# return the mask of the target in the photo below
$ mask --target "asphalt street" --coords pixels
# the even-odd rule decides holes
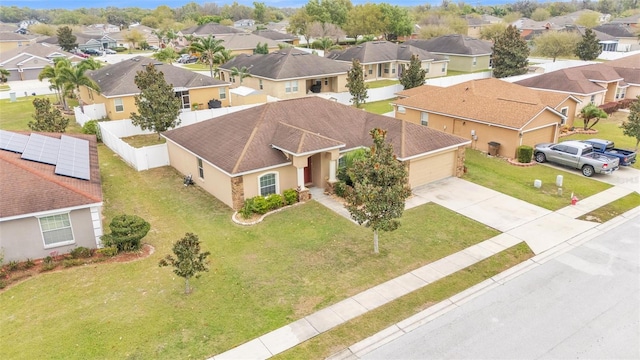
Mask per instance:
[[[601,235],[498,287],[487,292],[426,324],[364,355],[362,359],[591,359],[640,359],[640,215]]]

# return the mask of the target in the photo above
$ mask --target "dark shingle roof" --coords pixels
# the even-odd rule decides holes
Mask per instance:
[[[299,38],[295,35],[290,34],[286,34],[273,30],[257,30],[252,32],[254,34],[266,38],[277,41],[293,41]]]
[[[271,166],[284,165],[290,163],[281,150],[294,154],[300,154],[339,147],[344,150],[373,145],[368,131],[376,127],[388,130],[387,138],[391,143],[398,158],[402,159],[434,151],[446,147],[467,144],[466,139],[431,129],[427,127],[364,111],[314,96],[270,103],[165,132],[162,135],[231,175],[255,171]]]
[[[116,63],[97,70],[89,71],[86,74],[100,86],[101,93],[106,96],[120,96],[125,95],[138,94],[140,91],[134,81],[137,71],[144,71],[146,64],[154,64],[164,75],[166,82],[176,88],[191,88],[214,87],[227,85],[228,83],[188,70],[183,69],[169,64],[160,63],[155,60],[143,56],[139,56],[134,58]]]
[[[394,61],[398,60],[403,61],[410,61],[413,54],[417,55],[421,61],[430,60],[444,60],[443,57],[413,46],[401,44],[397,44],[385,41],[374,41],[360,44],[347,49],[341,52],[330,53],[329,58],[339,61],[346,61],[350,62],[354,59],[358,59],[363,64],[367,64]]]
[[[426,40],[409,40],[404,43],[434,53],[441,54],[476,55],[488,55],[492,54],[492,43],[488,41],[477,39],[462,35],[455,34],[438,37]]]
[[[608,66],[613,67],[618,74],[624,78],[625,82],[633,84],[640,84],[640,54],[637,54],[629,56],[603,63],[604,65]]]
[[[193,26],[188,28],[181,31],[185,35],[205,36],[212,35],[228,34],[239,33],[243,33],[244,31],[230,27],[214,23],[208,23],[203,25]]]
[[[558,70],[529,78],[515,82],[516,84],[532,88],[552,90],[566,92],[574,94],[591,94],[604,91],[605,88],[595,83],[594,81],[603,82],[609,82],[618,81],[622,78],[612,67],[601,64],[588,65]]]
[[[287,48],[269,54],[261,55],[250,55],[242,54],[237,56],[233,59],[219,67],[229,70],[236,66],[239,69],[243,67],[247,67],[251,75],[265,78],[278,80],[300,78],[333,74],[342,74],[347,73],[350,68],[349,64],[335,61],[292,48]]]
[[[4,52],[0,52],[0,65],[6,69],[12,69],[18,67],[18,65],[24,66],[28,65],[34,68],[43,68],[47,65],[53,64],[53,59],[57,57],[64,57],[68,59],[73,63],[81,61],[84,59],[73,54],[62,50],[57,46],[37,43],[26,47],[21,47],[9,50]]]
[[[618,23],[610,23],[606,24],[603,24],[595,27],[592,29],[612,36],[618,38],[632,38],[636,37],[627,27],[622,24]]]
[[[95,135],[64,134],[89,141],[90,179],[89,181],[54,174],[56,165],[52,165],[21,159],[21,154],[0,149],[0,185],[2,202],[0,200],[0,218],[23,215],[52,210],[99,203],[102,201],[101,181],[98,160],[97,144]],[[60,139],[62,134],[40,134]]]

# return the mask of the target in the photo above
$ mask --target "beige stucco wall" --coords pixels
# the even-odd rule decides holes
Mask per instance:
[[[297,171],[295,167],[289,165],[287,166],[280,167],[273,169],[267,170],[256,173],[248,174],[243,176],[244,192],[246,199],[259,195],[259,185],[258,178],[266,174],[273,173],[277,174],[276,179],[278,192],[282,194],[284,190],[291,189],[296,189],[297,185]]]
[[[89,248],[96,248],[96,239],[93,226],[90,208],[69,211],[75,244],[45,248],[44,241],[40,227],[39,221],[37,217],[30,217],[14,220],[0,222],[0,248],[4,253],[4,261],[24,261],[28,259],[39,259],[50,255],[51,251],[56,251],[60,254],[66,254],[74,248],[81,246]],[[57,214],[52,212],[50,215]]]
[[[192,89],[189,90],[189,98],[193,109],[193,104],[199,104],[199,109],[208,109],[208,101],[215,99],[221,101],[221,106],[225,107],[229,106],[229,86],[221,86],[217,87],[212,87]],[[223,89],[225,97],[224,99],[221,98],[220,94],[220,89]]]
[[[18,41],[14,40],[8,41],[0,41],[0,52],[4,52],[10,50],[11,50],[22,47],[26,47],[36,43],[35,39],[31,39],[33,40],[22,40]]]
[[[566,121],[564,125],[568,127],[573,127],[574,125],[575,117],[578,105],[578,104],[575,100],[568,98],[555,108],[558,112],[561,112],[562,108],[566,107],[568,108],[567,113],[567,117]]]
[[[625,99],[636,99],[638,95],[639,97],[640,95],[640,86],[636,86],[632,85],[627,88],[625,96]]]
[[[197,157],[191,153],[180,147],[171,141],[166,141],[169,155],[170,165],[183,175],[191,174],[195,183],[230,207],[233,207],[231,192],[231,178],[226,174],[204,161],[203,165],[204,179],[199,176]]]
[[[349,90],[346,88],[347,78],[346,73],[335,76],[312,78],[303,78],[288,80],[277,81],[269,79],[254,77],[248,77],[243,79],[242,84],[240,84],[239,79],[236,78],[232,86],[236,87],[241,85],[262,91],[267,95],[283,99],[289,99],[302,97],[307,95],[310,87],[316,80],[320,80],[322,85],[321,92],[344,92]],[[286,81],[298,81],[298,91],[294,92],[286,92]],[[230,81],[231,76],[229,71],[221,69],[221,78],[225,81]],[[262,81],[262,86],[259,85]],[[324,83],[326,79],[327,84]]]
[[[230,95],[231,97],[230,102],[232,106],[238,106],[254,104],[259,104],[267,102],[267,94],[263,92],[261,93],[256,93],[244,96],[239,95],[232,93]]]
[[[476,63],[474,67],[473,62],[474,56],[447,55],[449,58],[448,66],[448,70],[456,71],[471,72],[487,69],[489,68],[490,57],[489,55],[481,56],[476,56]]]
[[[399,61],[392,61],[392,62],[373,64],[363,64],[364,81],[371,81],[383,79],[397,79],[399,76],[398,68],[404,64],[405,68],[409,66],[409,62]],[[447,65],[448,61],[444,60],[435,62],[429,61],[422,61],[421,67],[427,71],[426,78],[432,78],[446,75],[448,67]],[[385,66],[388,65],[388,72],[385,72]],[[378,72],[380,68],[380,76]]]
[[[231,54],[235,56],[242,54],[253,55],[254,53],[255,48],[251,48],[253,49],[228,49],[231,50]],[[269,53],[279,50],[279,46],[273,46],[268,48]]]

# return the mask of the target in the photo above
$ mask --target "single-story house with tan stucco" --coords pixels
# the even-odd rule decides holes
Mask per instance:
[[[373,144],[369,132],[373,127],[387,130],[387,139],[393,146],[397,158],[407,165],[409,172],[409,184],[412,188],[443,178],[463,175],[465,147],[470,141],[455,135],[449,134],[422,126],[361,110],[314,96],[273,102],[161,133],[166,140],[171,165],[184,175],[192,174],[195,183],[233,209],[241,208],[245,199],[260,195],[283,192],[288,189],[297,189],[301,200],[308,199],[308,187],[317,187],[331,189],[335,181],[340,158],[346,153],[355,149],[369,147]]]
[[[572,127],[576,108],[579,100],[569,94],[554,93],[531,89],[497,79],[491,78],[470,81],[447,87],[423,86],[399,92],[399,99],[394,102],[396,118],[469,139],[471,148],[490,153],[489,143],[500,144],[498,154],[505,157],[514,158],[518,146],[557,141],[561,127]]]

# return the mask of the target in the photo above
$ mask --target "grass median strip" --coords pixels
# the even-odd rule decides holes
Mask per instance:
[[[397,300],[382,306],[340,326],[334,328],[272,358],[275,359],[300,359],[323,358],[330,356],[396,323],[425,309],[528,259],[534,255],[525,243],[521,243],[488,258],[402,297]]]
[[[633,192],[628,195],[614,201],[590,212],[578,218],[580,220],[584,220],[603,223],[632,209],[640,206],[640,194]]]

